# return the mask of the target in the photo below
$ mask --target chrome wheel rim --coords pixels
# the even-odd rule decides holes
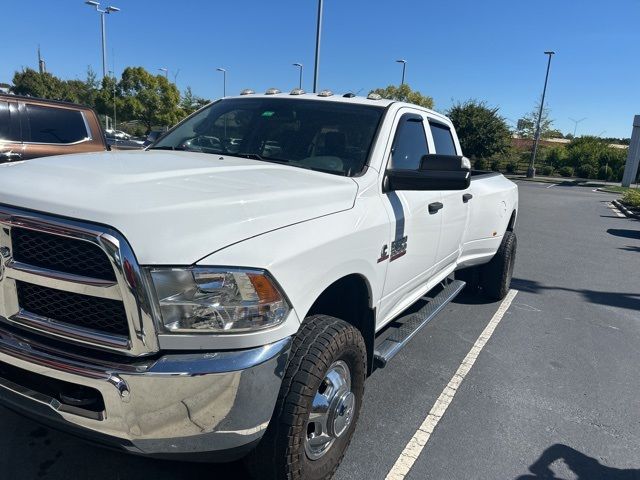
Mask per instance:
[[[356,408],[356,399],[351,389],[351,376],[349,367],[344,361],[340,360],[333,363],[328,370],[313,400],[306,429],[305,446],[306,455],[312,460],[317,460],[327,453],[336,440],[345,434],[351,425]]]

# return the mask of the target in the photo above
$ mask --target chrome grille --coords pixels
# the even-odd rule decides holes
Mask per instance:
[[[115,273],[106,255],[98,246],[84,241],[21,228],[12,228],[11,235],[13,257],[15,261],[35,266],[86,277],[115,281]]]
[[[139,266],[126,240],[115,230],[100,226],[12,208],[0,205],[0,320],[25,330],[90,347],[119,352],[127,355],[138,356],[157,352],[158,346],[145,281]]]
[[[42,317],[48,318],[54,321],[128,337],[129,333],[128,323],[123,304],[119,301],[78,294],[40,286],[23,282],[17,280],[16,284],[19,306],[27,311]]]

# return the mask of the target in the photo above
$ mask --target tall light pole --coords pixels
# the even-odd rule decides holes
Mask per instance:
[[[402,65],[402,76],[401,85],[404,85],[405,81],[405,75],[406,63],[407,63],[405,59],[400,59],[396,60],[397,63],[401,63]]]
[[[115,132],[117,124],[116,119],[116,79],[115,74],[114,72],[110,70],[109,73],[111,74],[113,81],[113,126],[112,128]]]
[[[158,68],[158,70],[164,72],[165,76],[165,77],[168,81],[168,68],[164,67],[160,67],[162,68]]]
[[[529,167],[527,171],[527,178],[535,178],[535,162],[539,140],[540,134],[540,127],[541,119],[543,111],[548,79],[550,69],[551,59],[555,52],[553,51],[544,51],[545,55],[548,55],[548,61],[544,85],[540,107],[537,120],[536,128],[534,136],[534,144],[531,158]]]
[[[107,76],[106,47],[105,19],[106,14],[114,13],[120,11],[120,9],[116,7],[112,6],[108,6],[104,9],[100,9],[100,3],[95,1],[86,1],[85,4],[94,7],[97,12],[100,13],[101,19],[101,27],[102,49],[103,78]]]
[[[303,75],[303,64],[299,63],[295,63],[291,65],[299,68],[299,89],[302,89]]]
[[[323,4],[323,0],[318,0],[317,27],[316,35],[315,58],[314,73],[313,92],[317,94],[319,71],[320,47],[321,38]]]
[[[574,126],[573,137],[575,137],[577,129],[578,124],[587,119],[585,117],[578,120],[572,119],[574,118],[570,118],[568,119],[574,123]]]
[[[226,76],[227,70],[219,67],[216,70],[223,73],[223,97],[226,97]]]

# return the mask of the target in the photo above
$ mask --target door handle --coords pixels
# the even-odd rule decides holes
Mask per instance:
[[[444,205],[440,202],[433,202],[435,203],[430,203],[428,206],[428,210],[430,214],[434,214],[444,207]]]
[[[469,193],[464,193],[462,197],[463,203],[466,203],[473,198],[473,195]]]
[[[7,161],[16,160],[22,158],[22,154],[21,153],[11,152],[0,152],[0,158],[1,158]]]

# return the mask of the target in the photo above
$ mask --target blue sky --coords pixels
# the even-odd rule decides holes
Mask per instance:
[[[436,110],[445,111],[453,102],[476,98],[497,106],[511,124],[532,109],[542,90],[546,60],[543,50],[553,49],[558,53],[553,59],[547,99],[556,128],[569,133],[575,128],[569,118],[586,118],[578,127],[578,134],[630,137],[633,115],[640,113],[640,0],[597,1],[539,0],[533,2],[486,0],[433,1],[416,0],[325,0],[325,9],[319,86],[339,92],[370,89],[400,82],[401,66],[393,61],[398,58],[407,58],[407,84],[435,98]],[[222,94],[222,78],[216,67],[228,68],[228,94],[249,87],[261,92],[272,85],[284,90],[296,86],[298,79],[294,61],[305,64],[305,89],[311,90],[317,0],[150,1],[112,0],[122,11],[107,17],[108,67],[119,73],[127,65],[140,65],[156,73],[159,67],[168,67],[181,90],[190,85],[196,94],[212,99]],[[0,81],[10,81],[15,70],[29,66],[37,69],[36,49],[39,43],[49,71],[63,78],[85,78],[88,65],[101,72],[99,15],[81,0],[38,1],[34,0],[2,1],[3,40],[0,44]]]

